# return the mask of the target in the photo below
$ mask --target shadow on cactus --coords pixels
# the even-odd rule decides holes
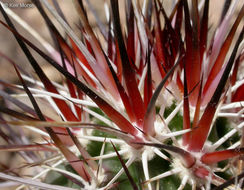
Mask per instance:
[[[145,0],[141,2],[134,0],[120,2],[116,0],[102,1],[105,7],[107,22],[103,24],[90,1],[72,1],[81,21],[77,26],[80,38],[71,28],[57,1],[53,0],[53,6],[46,0],[37,1],[32,0],[49,29],[53,42],[47,42],[34,30],[10,9],[2,5],[0,9],[5,21],[0,21],[2,26],[12,33],[39,79],[27,74],[21,64],[0,52],[1,56],[13,66],[22,85],[13,84],[0,80],[2,89],[11,89],[12,94],[0,89],[0,94],[4,101],[0,109],[0,136],[7,145],[0,145],[1,152],[15,152],[25,160],[19,168],[4,167],[0,174],[2,188],[10,184],[20,190],[30,185],[42,189],[199,189],[243,189],[243,121],[244,81],[242,73],[244,56],[243,43],[244,28],[243,24],[244,4],[238,9],[238,0],[230,2],[226,0],[218,25],[213,27],[209,15],[210,0],[172,1],[173,9],[166,8],[165,4],[158,0]],[[32,49],[64,77],[59,84],[49,79],[29,49]],[[18,32],[11,19],[15,20],[40,42],[42,47],[38,47]],[[29,131],[39,136],[38,140],[27,139],[24,132],[17,132],[14,128]],[[89,23],[88,11],[92,12],[97,24],[98,30],[94,30]],[[20,169],[32,167],[30,179],[19,173]],[[125,15],[125,22],[121,18],[122,10]],[[21,101],[19,97],[24,97],[25,101]],[[43,47],[49,53],[43,52]]]

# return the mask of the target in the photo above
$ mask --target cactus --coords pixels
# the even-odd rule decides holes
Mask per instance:
[[[210,0],[182,0],[172,1],[173,9],[166,6],[164,1],[154,0],[97,1],[102,5],[107,16],[106,24],[102,22],[89,1],[72,0],[81,21],[77,25],[79,34],[74,32],[59,6],[58,1],[53,0],[53,4],[46,0],[33,0],[32,4],[39,12],[50,32],[53,42],[47,42],[12,10],[2,3],[0,9],[5,21],[0,20],[1,26],[13,34],[37,77],[29,75],[19,62],[0,52],[1,57],[7,61],[10,67],[14,68],[20,84],[14,84],[1,80],[0,96],[4,99],[0,109],[0,136],[6,143],[0,146],[2,152],[14,152],[23,158],[23,163],[18,169],[10,166],[1,166],[0,176],[2,188],[10,184],[18,189],[33,187],[40,189],[84,189],[88,190],[123,189],[175,189],[179,190],[188,189],[243,189],[243,165],[243,121],[244,81],[242,71],[242,65],[244,58],[243,40],[244,30],[243,20],[244,12],[244,3],[237,0],[221,2],[224,6],[220,20],[216,27],[212,25],[209,15]],[[36,58],[36,53],[62,75],[62,81],[58,83],[50,80]],[[20,33],[18,27],[23,27],[41,43],[35,44]],[[92,29],[87,12],[92,12],[99,30]],[[31,168],[29,177],[22,175],[19,171],[24,168]],[[38,140],[29,139],[25,133],[27,131],[39,136]],[[122,11],[125,16],[125,22],[121,19]],[[26,101],[20,101],[19,97],[24,97]],[[13,20],[17,21],[20,25],[13,24]],[[7,93],[6,89],[10,89],[11,93]]]

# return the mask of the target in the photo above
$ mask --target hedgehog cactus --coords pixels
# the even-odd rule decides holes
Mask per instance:
[[[244,3],[237,0],[221,2],[225,4],[216,29],[211,24],[209,14],[210,0],[182,0],[175,1],[173,10],[166,10],[165,2],[157,0],[126,0],[123,5],[119,0],[99,1],[105,8],[107,23],[102,23],[89,0],[83,1],[76,0],[72,1],[80,18],[79,37],[73,31],[59,6],[58,1],[54,0],[52,5],[46,0],[32,1],[50,31],[53,43],[47,42],[34,30],[10,9],[2,4],[0,10],[5,20],[0,24],[12,33],[39,79],[37,81],[25,72],[18,60],[12,60],[6,55],[0,52],[1,56],[14,68],[19,79],[20,85],[1,80],[2,89],[11,89],[12,94],[0,89],[3,102],[0,108],[0,136],[6,143],[0,146],[2,152],[15,152],[21,156],[24,161],[20,168],[2,167],[0,172],[1,186],[13,185],[20,189],[32,186],[42,189],[176,189],[243,189],[243,166],[243,117],[244,83],[242,72],[242,65],[244,57],[243,41],[244,29],[243,21],[244,11]],[[62,84],[50,80],[29,49],[34,51],[63,76]],[[42,46],[36,45],[20,33],[12,21],[14,19],[39,41]],[[28,139],[24,132],[19,132],[12,128],[23,128],[40,137],[38,141]],[[92,12],[97,22],[98,30],[94,31],[89,23],[88,10]],[[26,167],[31,167],[31,177],[26,177],[17,172]],[[23,95],[30,103],[18,100]],[[122,22],[121,15],[123,10],[126,20]],[[61,26],[63,35],[56,25]],[[46,49],[48,53],[43,52],[42,48]],[[234,14],[238,9],[238,15]],[[39,106],[45,104],[45,108]]]

